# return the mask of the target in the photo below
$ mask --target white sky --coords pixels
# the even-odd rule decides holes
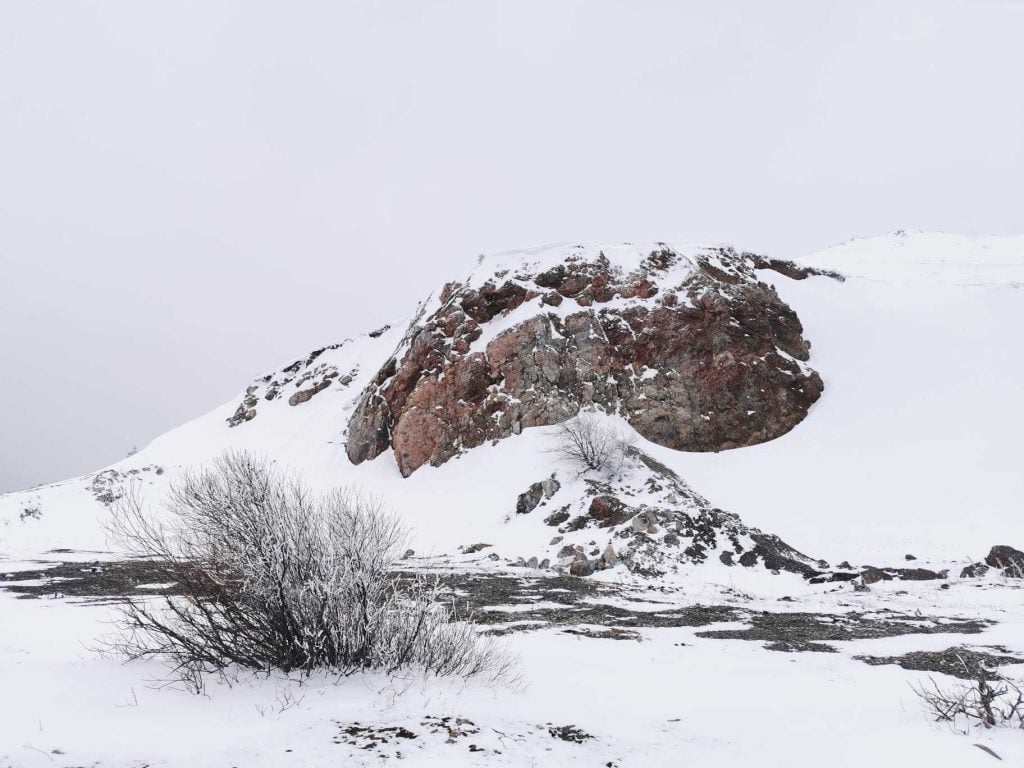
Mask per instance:
[[[0,0],[0,491],[83,473],[236,395],[251,378],[322,344],[381,325],[443,282],[468,270],[478,253],[563,240],[725,241],[786,258],[858,236],[911,227],[988,234],[1024,233],[1024,2],[536,2],[346,2]]]

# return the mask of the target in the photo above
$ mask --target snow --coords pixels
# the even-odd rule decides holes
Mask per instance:
[[[1015,732],[980,732],[967,739],[927,720],[909,684],[926,682],[929,676],[890,666],[871,667],[851,658],[858,654],[891,655],[909,650],[940,649],[962,641],[963,636],[912,636],[838,643],[840,652],[791,654],[767,651],[758,642],[707,639],[696,635],[702,628],[644,629],[641,642],[585,638],[545,629],[511,636],[525,685],[515,690],[441,681],[361,675],[341,680],[243,677],[230,686],[213,681],[203,697],[152,685],[164,672],[157,662],[123,664],[90,651],[109,629],[110,607],[53,600],[18,600],[0,592],[5,631],[0,637],[0,661],[6,695],[0,698],[0,764],[22,767],[93,765],[122,768],[144,764],[202,768],[229,765],[258,767],[391,764],[376,754],[334,742],[344,724],[410,727],[419,737],[393,745],[411,766],[568,765],[664,766],[691,765],[807,767],[813,766],[926,765],[936,768],[983,768],[994,763],[973,744],[982,743],[997,751],[1009,766],[1024,760],[1024,744]],[[987,598],[1005,614],[1004,622],[984,635],[968,638],[977,645],[1004,642],[1021,651],[1024,627],[1019,600],[994,591]],[[446,735],[431,736],[422,725],[427,716],[469,718],[481,733],[448,745]],[[550,738],[546,724],[579,726],[595,738],[580,745]],[[881,593],[867,608],[892,608],[898,599]],[[916,584],[908,601],[942,599]],[[469,752],[468,743],[502,752]]]
[[[468,717],[481,733],[453,745],[427,734],[400,747],[409,765],[584,765],[861,766],[868,765],[989,766],[995,763],[974,744],[989,745],[1007,765],[1024,764],[1024,744],[1015,733],[956,734],[926,719],[910,687],[929,675],[859,662],[852,656],[942,649],[965,642],[1024,652],[1022,590],[999,579],[877,584],[866,597],[833,585],[812,586],[793,575],[726,566],[714,560],[633,596],[653,612],[696,603],[779,611],[923,611],[928,615],[988,617],[999,621],[980,635],[917,635],[835,643],[839,653],[779,653],[750,641],[701,638],[700,628],[642,629],[642,642],[574,637],[549,627],[509,635],[526,687],[513,691],[438,680],[390,680],[374,675],[304,681],[275,677],[211,684],[206,697],[147,685],[163,671],[157,662],[122,664],[92,651],[110,628],[110,606],[64,599],[20,600],[0,590],[0,766],[251,766],[376,765],[392,761],[334,740],[341,724],[405,725],[419,731],[425,715]],[[844,283],[823,276],[794,281],[767,270],[761,274],[799,314],[826,390],[803,424],[770,443],[721,453],[683,454],[636,438],[636,445],[667,465],[711,502],[816,558],[898,566],[908,552],[921,558],[911,565],[938,568],[979,560],[994,543],[1024,546],[1020,436],[1024,434],[1024,373],[1019,336],[1024,323],[1024,238],[971,238],[930,233],[903,233],[852,241],[800,260],[847,275]],[[582,483],[552,463],[545,429],[532,429],[402,479],[391,452],[354,467],[343,453],[346,424],[363,388],[402,343],[409,319],[376,338],[360,336],[316,360],[356,374],[349,387],[333,384],[301,405],[260,399],[254,420],[227,427],[244,394],[117,462],[112,488],[140,487],[153,508],[178,471],[205,463],[229,447],[251,450],[294,470],[316,488],[351,483],[381,495],[412,530],[413,566],[537,577],[539,571],[509,568],[486,558],[545,557],[554,530],[537,523]],[[90,489],[91,475],[0,497],[0,571],[47,569],[55,560],[86,561],[111,557],[102,524],[109,512]],[[554,266],[581,246],[567,245],[487,258],[468,280],[475,286],[497,271]],[[516,496],[558,469],[562,488],[537,514],[515,515]],[[647,244],[596,248],[627,273],[653,248]],[[596,737],[574,745],[547,736],[545,724],[578,726]],[[513,625],[519,611],[553,606],[542,593],[537,602],[505,607]],[[493,544],[472,557],[453,555],[459,545]],[[597,581],[627,582],[619,568],[595,575]],[[596,535],[585,529],[564,543],[585,543]],[[468,742],[503,753],[468,751]],[[494,333],[511,325],[511,316],[494,324]]]

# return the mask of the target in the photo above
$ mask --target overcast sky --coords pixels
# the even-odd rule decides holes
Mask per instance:
[[[233,397],[255,376],[318,346],[383,324],[450,277],[467,272],[479,253],[565,240],[725,241],[786,258],[857,236],[911,227],[986,234],[1024,233],[1024,3],[1018,2],[590,2],[345,2],[0,0],[0,492],[83,473],[122,457],[131,448]]]

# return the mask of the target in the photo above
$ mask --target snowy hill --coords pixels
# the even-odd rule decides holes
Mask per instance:
[[[227,448],[245,448],[295,468],[313,485],[358,484],[379,494],[411,524],[417,550],[453,553],[459,546],[488,541],[507,559],[544,555],[551,530],[513,515],[518,495],[553,472],[542,425],[559,420],[550,414],[552,399],[570,393],[569,416],[585,397],[608,406],[600,381],[612,377],[621,428],[641,430],[635,445],[675,472],[697,493],[758,529],[778,534],[803,552],[830,560],[890,565],[907,553],[940,560],[976,560],[994,543],[1024,541],[1024,474],[1018,470],[1019,436],[1024,433],[1019,332],[1024,316],[1024,240],[919,233],[856,240],[798,260],[804,267],[847,275],[843,283],[824,275],[784,274],[761,257],[720,249],[663,246],[570,246],[507,254],[484,260],[468,278],[432,295],[413,317],[305,356],[254,382],[235,400],[160,437],[135,455],[92,475],[0,497],[0,553],[29,554],[55,548],[106,549],[102,522],[110,502],[130,484],[140,484],[154,506],[170,478],[183,467],[201,465]],[[698,452],[675,450],[644,417],[643,399],[665,391],[665,373],[686,363],[650,352],[648,368],[614,366],[604,373],[557,382],[533,410],[520,404],[535,385],[501,396],[510,376],[496,377],[498,395],[484,391],[480,413],[494,418],[495,430],[410,474],[388,449],[357,465],[345,453],[353,414],[390,380],[380,372],[409,354],[415,329],[443,320],[446,301],[469,296],[465,355],[494,348],[495,340],[536,317],[661,317],[713,291],[727,297],[723,327],[749,322],[737,310],[755,305],[784,324],[768,328],[774,367],[761,379],[778,387],[781,418],[729,443],[737,428],[726,420]],[[792,378],[820,375],[825,389],[817,403],[789,406]],[[512,276],[537,283],[507,307],[494,297]],[[575,264],[584,264],[585,288],[567,288]],[[662,266],[643,261],[663,248],[675,255]],[[433,332],[447,351],[462,342],[454,328],[450,337]],[[756,289],[757,280],[771,284],[783,304]],[[810,345],[811,371],[799,346],[801,328]],[[402,397],[424,385],[421,365]],[[557,344],[566,331],[554,326],[542,343]],[[665,298],[674,287],[685,287],[669,306]],[[489,403],[502,396],[501,418]],[[591,270],[599,253],[605,273]],[[706,418],[696,411],[680,425]],[[479,424],[475,411],[464,423]],[[424,456],[439,457],[435,444]]]

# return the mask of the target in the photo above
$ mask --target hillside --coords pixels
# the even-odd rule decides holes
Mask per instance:
[[[805,270],[845,274],[843,282],[823,274],[783,274],[763,257],[726,250],[663,246],[564,246],[486,258],[467,277],[433,293],[413,315],[384,329],[317,350],[253,382],[237,399],[157,439],[133,456],[90,476],[0,497],[0,550],[19,555],[56,548],[104,550],[105,501],[140,482],[155,505],[169,478],[183,467],[200,465],[228,448],[244,448],[296,468],[315,485],[357,484],[377,492],[413,527],[419,549],[448,552],[479,540],[507,540],[508,557],[528,556],[541,542],[521,539],[505,520],[520,493],[551,472],[543,427],[593,403],[612,411],[644,451],[679,474],[696,492],[761,529],[777,533],[818,559],[893,563],[907,553],[944,560],[974,560],[994,542],[1024,540],[1024,517],[1014,513],[1024,495],[1024,476],[1017,470],[1015,445],[1024,425],[1021,402],[1022,362],[1011,352],[1023,313],[1024,252],[1019,240],[917,233],[854,241],[799,260]],[[352,449],[372,423],[399,446],[412,414],[448,410],[443,434],[419,421],[409,435],[434,435],[415,467],[404,466],[401,451]],[[387,426],[367,410],[390,397],[389,413],[410,413]],[[761,373],[735,374],[772,351]],[[660,267],[643,261],[661,250],[674,255]],[[694,303],[714,304],[720,310],[699,311]],[[808,385],[812,399],[793,400]],[[493,370],[475,373],[484,360]],[[757,325],[774,316],[780,324]]]

